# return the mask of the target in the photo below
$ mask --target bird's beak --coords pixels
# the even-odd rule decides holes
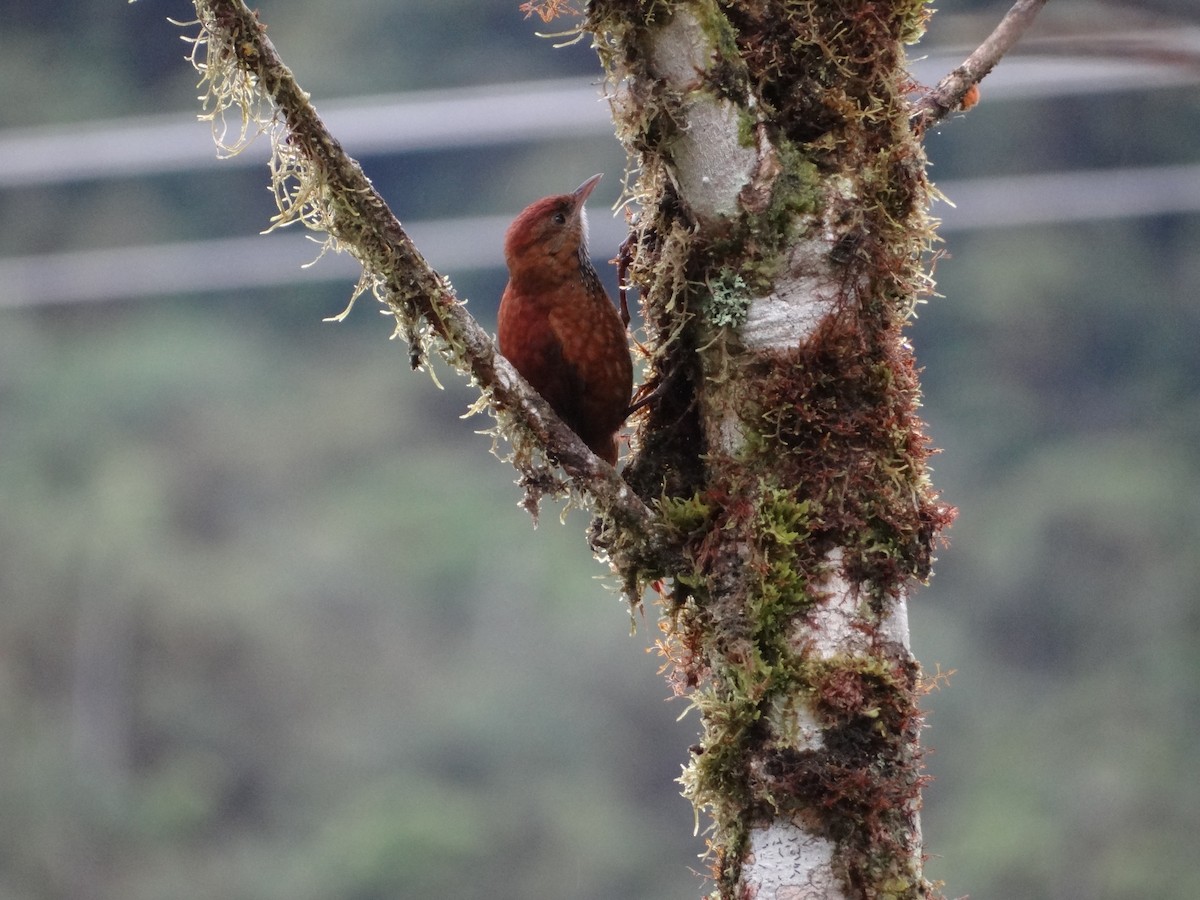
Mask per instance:
[[[601,179],[603,173],[598,173],[585,181],[571,195],[574,199],[576,209],[581,209],[589,196],[597,184]]]

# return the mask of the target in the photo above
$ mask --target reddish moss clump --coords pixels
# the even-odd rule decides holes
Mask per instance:
[[[814,511],[809,539],[827,549],[838,545],[850,551],[845,558],[848,578],[886,586],[892,594],[911,576],[924,580],[929,574],[935,535],[953,519],[953,510],[939,502],[924,473],[931,449],[916,412],[919,390],[912,360],[898,335],[854,328],[854,314],[833,316],[806,345],[786,355],[750,363],[755,390],[745,409],[744,420],[760,431],[764,451],[776,454],[780,483],[792,485],[796,497],[812,501]]]

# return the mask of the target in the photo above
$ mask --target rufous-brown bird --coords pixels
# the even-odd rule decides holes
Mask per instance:
[[[632,391],[632,365],[625,327],[591,263],[588,252],[585,202],[602,176],[596,174],[571,193],[545,197],[526,207],[506,230],[505,254],[510,277],[501,299],[498,321],[499,350],[597,456],[615,465],[618,453],[616,436],[628,412]]]

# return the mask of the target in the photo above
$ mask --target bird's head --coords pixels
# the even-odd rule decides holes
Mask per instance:
[[[562,271],[564,276],[577,269],[579,259],[587,259],[587,224],[585,202],[602,176],[597,173],[572,192],[543,198],[532,203],[521,212],[507,230],[505,240],[505,256],[511,274],[514,278],[536,274],[551,278],[555,271]]]

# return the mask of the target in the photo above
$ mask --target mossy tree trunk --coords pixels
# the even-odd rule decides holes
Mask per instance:
[[[585,20],[605,64],[617,131],[632,155],[638,215],[632,223],[630,279],[641,291],[652,383],[660,393],[640,420],[626,479],[662,516],[687,562],[660,584],[673,683],[699,711],[704,733],[682,778],[687,796],[709,817],[713,875],[721,898],[929,897],[934,891],[922,875],[920,670],[908,647],[907,587],[929,575],[932,543],[950,517],[926,479],[927,442],[917,415],[919,387],[903,328],[928,284],[922,261],[931,239],[924,154],[910,126],[903,44],[920,36],[926,12],[921,0],[739,0],[592,0]]]

